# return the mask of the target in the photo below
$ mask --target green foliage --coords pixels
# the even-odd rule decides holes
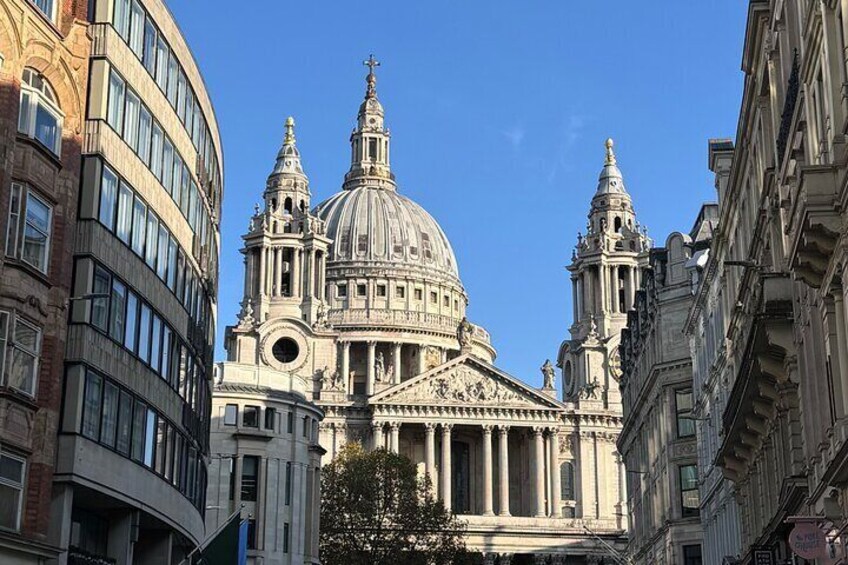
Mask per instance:
[[[328,565],[445,565],[465,562],[467,558],[464,542],[465,525],[433,496],[429,478],[418,476],[416,466],[406,457],[384,450],[366,451],[357,442],[346,446],[332,463],[322,468],[321,538],[320,545],[322,564]]]

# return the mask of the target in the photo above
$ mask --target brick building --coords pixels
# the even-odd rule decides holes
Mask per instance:
[[[177,562],[203,539],[210,386],[216,305],[222,158],[217,123],[200,72],[173,18],[162,0],[0,0],[0,232],[3,236],[0,275],[0,563],[88,563],[92,559],[121,564]]]

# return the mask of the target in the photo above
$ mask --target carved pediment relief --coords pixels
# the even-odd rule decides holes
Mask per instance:
[[[372,398],[372,403],[453,405],[472,406],[535,408],[551,408],[558,407],[556,402],[547,401],[539,395],[535,395],[533,390],[518,382],[502,376],[495,370],[490,371],[473,363],[458,363],[454,361],[385,391]]]

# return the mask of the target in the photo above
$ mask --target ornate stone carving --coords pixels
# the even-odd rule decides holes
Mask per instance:
[[[482,404],[502,406],[525,406],[535,404],[528,399],[509,387],[467,366],[459,366],[450,371],[436,375],[429,379],[405,390],[392,397],[392,402],[412,402],[433,401],[443,404]]]
[[[379,383],[385,382],[386,374],[383,352],[379,352],[376,357],[375,364],[375,381]]]
[[[551,360],[547,358],[545,362],[540,369],[543,375],[543,389],[555,389],[555,371],[553,366],[550,361]]]
[[[325,304],[322,300],[318,305],[316,313],[316,319],[313,325],[313,329],[320,330],[329,329],[330,325]]]
[[[239,322],[238,325],[239,328],[247,329],[251,328],[255,325],[254,310],[252,300],[249,298],[245,298],[241,304],[242,307],[238,317]]]
[[[594,379],[588,382],[581,388],[580,393],[580,397],[586,399],[598,399],[598,389],[600,388],[600,384]]]
[[[464,350],[470,349],[473,343],[474,330],[474,326],[468,321],[466,317],[463,317],[458,326],[457,331],[457,336],[461,349]]]

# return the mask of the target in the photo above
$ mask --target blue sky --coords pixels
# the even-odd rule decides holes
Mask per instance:
[[[234,322],[242,292],[242,261],[238,249],[254,202],[258,201],[282,139],[285,116],[296,116],[298,144],[310,179],[314,205],[338,190],[349,163],[348,139],[364,89],[364,60],[372,51],[380,61],[378,90],[392,134],[392,166],[404,194],[423,205],[441,224],[453,244],[470,301],[469,318],[491,331],[500,367],[535,386],[541,383],[539,368],[546,358],[554,358],[571,322],[570,285],[566,270],[578,230],[585,230],[587,210],[603,160],[605,138],[614,137],[619,162],[640,219],[660,246],[671,230],[689,231],[702,201],[716,198],[707,164],[707,138],[734,137],[743,81],[740,65],[747,2],[723,0],[689,2],[577,1],[286,2],[271,0],[220,3],[223,9],[189,0],[170,0],[169,4],[195,53],[213,100],[224,140],[225,176],[219,320],[219,360],[224,327]]]

